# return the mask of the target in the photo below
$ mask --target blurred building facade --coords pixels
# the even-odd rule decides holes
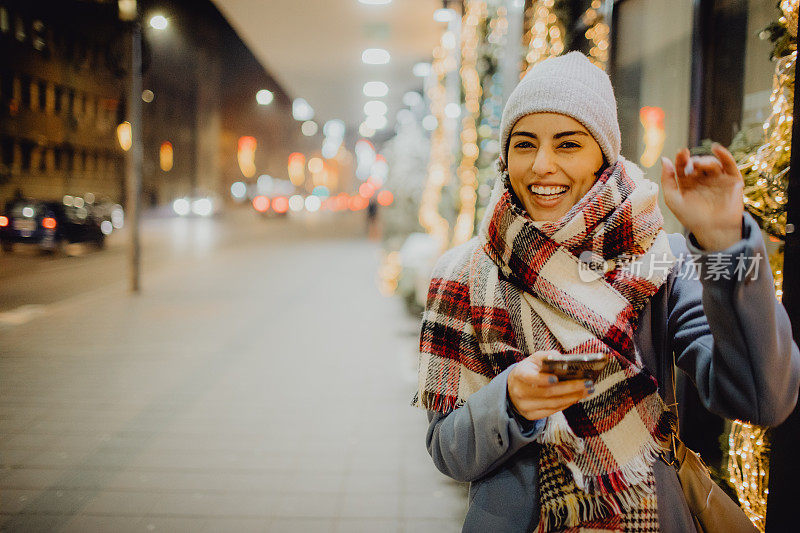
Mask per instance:
[[[117,139],[116,127],[124,118],[128,59],[125,50],[125,29],[118,19],[116,2],[79,1],[75,0],[22,2],[14,0],[0,0],[0,46],[5,52],[0,58],[0,204],[15,194],[48,199],[89,193],[118,202],[124,201],[125,154]],[[279,84],[268,74],[209,0],[143,1],[138,2],[143,25],[143,193],[145,205],[165,204],[190,193],[217,194],[224,197],[231,183],[245,178],[237,162],[237,142],[241,136],[253,136],[259,145],[255,153],[256,172],[285,177],[287,156],[306,141],[291,114],[291,101]],[[263,88],[275,95],[269,106],[258,105],[254,95]],[[165,29],[155,29],[147,23],[155,14],[167,18]]]

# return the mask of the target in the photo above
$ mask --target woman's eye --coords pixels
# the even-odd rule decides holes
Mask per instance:
[[[515,144],[515,148],[532,148],[533,144],[529,141],[522,141]]]
[[[560,147],[565,148],[578,148],[581,146],[577,143],[572,141],[566,141],[560,145]]]

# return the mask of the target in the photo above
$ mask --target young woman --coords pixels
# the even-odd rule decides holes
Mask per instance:
[[[742,178],[729,151],[715,143],[712,156],[692,157],[684,148],[673,162],[664,157],[661,180],[666,203],[690,235],[666,234],[657,201],[658,189],[634,164],[621,157],[616,104],[608,76],[577,51],[534,65],[512,93],[503,112],[499,177],[477,237],[445,254],[434,269],[421,331],[419,388],[414,404],[428,411],[427,447],[438,469],[456,480],[472,482],[464,531],[489,532],[574,531],[688,532],[695,529],[674,469],[659,458],[668,447],[676,427],[672,381],[673,362],[692,378],[707,408],[723,416],[771,426],[780,423],[793,410],[800,385],[800,358],[785,311],[774,297],[772,278],[758,224],[743,210]],[[553,353],[575,354],[606,353],[610,360],[596,381],[565,380],[542,371],[542,359]]]

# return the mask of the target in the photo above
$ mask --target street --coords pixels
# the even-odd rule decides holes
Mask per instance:
[[[77,248],[49,256],[28,249],[0,255],[0,531],[410,531],[459,532],[466,504],[466,488],[437,472],[425,448],[426,414],[408,405],[416,385],[417,318],[408,315],[399,299],[380,296],[376,281],[380,244],[366,239],[363,214],[309,213],[299,217],[263,220],[247,209],[230,211],[215,219],[181,219],[152,215],[143,220],[143,293],[128,295],[125,232],[110,236],[106,250]]]

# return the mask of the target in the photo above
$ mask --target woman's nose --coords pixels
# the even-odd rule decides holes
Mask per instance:
[[[537,151],[532,167],[533,174],[544,176],[555,171],[553,154],[549,150],[542,148]]]

